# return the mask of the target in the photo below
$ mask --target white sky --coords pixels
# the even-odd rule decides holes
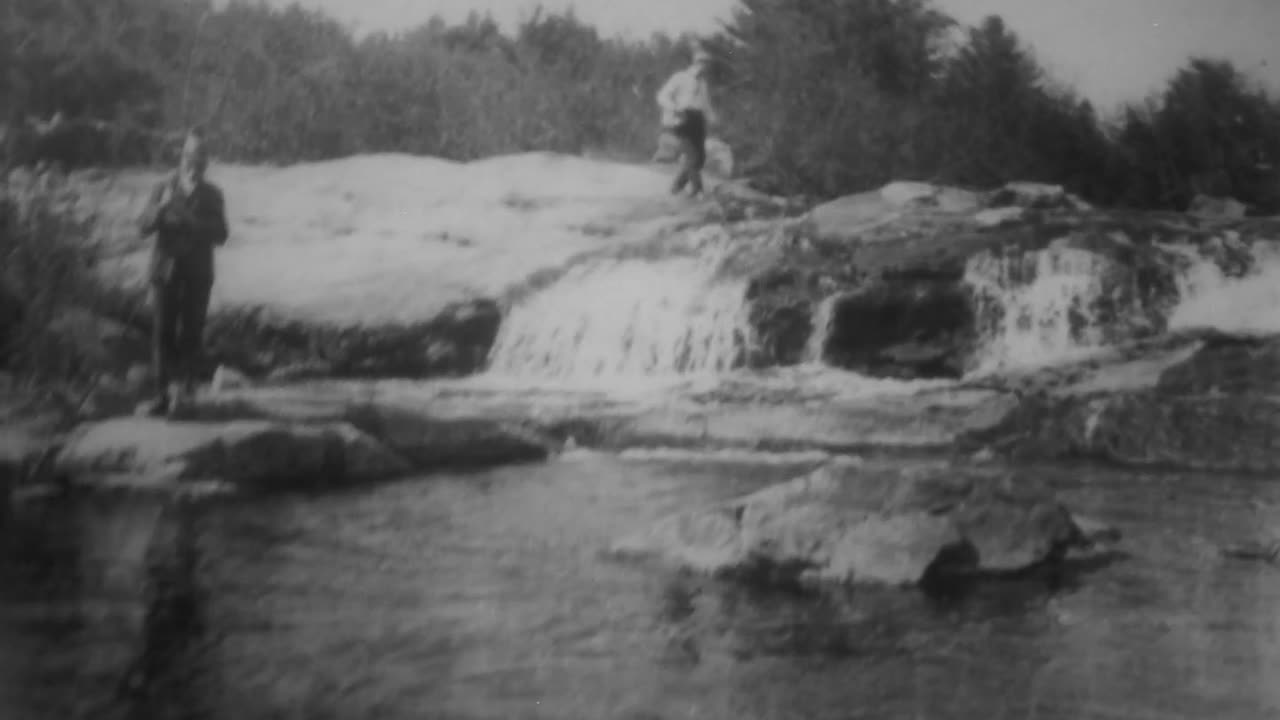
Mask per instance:
[[[935,0],[935,5],[963,23],[974,24],[987,14],[997,14],[1035,50],[1040,60],[1058,79],[1069,82],[1104,110],[1125,99],[1135,99],[1157,89],[1190,54],[1226,56],[1265,80],[1273,88],[1280,88],[1280,0]],[[606,34],[647,34],[653,31],[709,30],[735,4],[732,0],[547,0],[542,5],[552,9],[574,6],[580,18],[598,25]],[[437,13],[450,20],[463,19],[469,10],[490,11],[504,25],[514,21],[532,9],[533,0],[296,0],[303,6],[321,9],[361,30],[394,30],[415,26]],[[295,0],[268,0],[281,6]]]

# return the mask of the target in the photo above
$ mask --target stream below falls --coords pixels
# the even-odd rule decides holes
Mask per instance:
[[[601,555],[609,541],[681,507],[737,496],[812,468],[811,456],[607,454],[583,451],[540,464],[461,475],[440,475],[337,494],[218,499],[186,504],[135,495],[50,499],[13,517],[0,543],[0,718],[196,718],[250,720],[273,718],[621,719],[1024,718],[1265,718],[1280,714],[1280,569],[1220,558],[1219,545],[1265,534],[1280,516],[1280,486],[1246,478],[1132,473],[1064,467],[1042,468],[1070,506],[1123,529],[1127,557],[1052,586],[1038,579],[987,585],[961,596],[938,600],[914,591],[867,589],[820,597],[754,590]]]
[[[607,545],[679,509],[724,500],[809,471],[813,456],[571,452],[544,463],[465,474],[439,474],[337,493],[205,498],[198,503],[110,493],[30,501],[0,528],[0,720],[197,718],[212,720],[367,718],[466,720],[889,719],[933,720],[1176,719],[1256,720],[1280,716],[1280,566],[1223,558],[1224,545],[1273,538],[1280,521],[1280,484],[1254,478],[1198,474],[1149,474],[1069,466],[1037,467],[1072,510],[1118,527],[1126,556],[1072,576],[989,583],[942,599],[913,590],[863,588],[821,595],[763,591],[604,556]],[[831,298],[816,305],[802,352],[806,366],[735,377],[757,350],[746,279],[721,272],[737,240],[727,236],[690,257],[591,259],[526,297],[505,316],[479,385],[501,387],[543,410],[574,401],[559,385],[598,384],[634,403],[662,404],[664,377],[714,403],[717,388],[741,402],[792,402],[795,418],[844,398],[922,390],[933,382],[880,380],[823,369],[823,352],[834,323]],[[967,281],[984,298],[978,371],[995,374],[1097,351],[1113,340],[1090,310],[1106,297],[1096,257],[1069,248],[971,266]],[[1274,333],[1280,250],[1248,278],[1232,279],[1197,253],[1167,319],[1172,330],[1209,325]],[[788,432],[803,436],[823,418]],[[910,471],[913,459],[885,461]]]

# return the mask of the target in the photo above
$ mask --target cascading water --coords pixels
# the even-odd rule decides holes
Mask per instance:
[[[710,226],[676,237],[662,256],[598,258],[572,266],[558,281],[524,299],[507,314],[489,357],[487,381],[577,386],[602,381],[615,390],[620,379],[638,390],[670,380],[685,386],[693,378],[710,380],[742,367],[754,340],[746,299],[747,281],[726,271],[741,244],[724,227]],[[1280,301],[1280,243],[1261,243],[1236,249],[1227,238],[1222,247],[1181,244],[1156,247],[1166,257],[1150,256],[1158,281],[1112,256],[1085,248],[1056,245],[1036,252],[984,253],[970,259],[964,278],[975,298],[979,337],[970,376],[1046,366],[1091,356],[1116,343],[1162,330],[1206,326],[1227,330],[1280,331],[1280,314],[1273,311]],[[823,364],[823,349],[832,327],[835,296],[813,307],[813,329],[800,367],[808,373],[801,384],[811,384],[813,373],[829,373]],[[1251,275],[1231,278],[1219,268],[1223,249],[1253,255]],[[796,374],[782,368],[767,373],[776,380]],[[858,384],[852,373],[839,373],[839,383]]]
[[[1180,300],[1170,314],[1169,327],[1173,330],[1208,328],[1229,332],[1262,333],[1280,333],[1280,241],[1256,242],[1251,249],[1252,269],[1242,277],[1230,277],[1215,263],[1197,254],[1186,253],[1191,261],[1189,268],[1179,280]]]
[[[502,377],[568,381],[620,378],[648,378],[723,373],[740,365],[751,336],[746,300],[746,280],[721,278],[719,271],[726,252],[722,246],[702,241],[695,255],[655,259],[601,259],[575,266],[563,278],[514,307],[505,319],[489,358],[489,375]]]
[[[1086,356],[1101,350],[1127,333],[1118,323],[1143,314],[1136,289],[1122,286],[1126,273],[1106,256],[1083,249],[1051,248],[1037,252],[1006,255],[985,254],[974,257],[966,267],[966,281],[975,294],[982,337],[975,374],[986,374],[1006,369],[1036,367]],[[1222,243],[1251,268],[1242,276],[1224,271],[1218,251],[1186,244],[1164,244],[1157,247],[1169,256],[1168,270],[1173,273],[1177,294],[1156,310],[1162,315],[1169,331],[1206,328],[1230,332],[1280,333],[1280,242],[1262,241],[1247,247],[1230,236]],[[1111,317],[1098,317],[1097,308],[1110,305]]]
[[[839,298],[836,294],[823,299],[817,306],[813,314],[812,330],[805,349],[804,358],[804,364],[814,366],[824,364],[824,355],[827,341],[830,336],[834,319],[836,302]]]
[[[1092,309],[1104,291],[1104,275],[1108,269],[1108,261],[1098,254],[1074,248],[1050,248],[1043,251],[1005,256],[985,254],[974,257],[967,266],[965,280],[975,295],[982,338],[975,373],[980,374],[1011,368],[1040,366],[1081,356],[1101,348],[1105,340]]]

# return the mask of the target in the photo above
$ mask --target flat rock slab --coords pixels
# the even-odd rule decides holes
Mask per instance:
[[[687,403],[644,413],[614,422],[605,434],[605,445],[617,448],[656,445],[747,448],[773,450],[821,449],[830,452],[936,452],[951,448],[957,438],[998,425],[1018,403],[1012,395],[1000,391],[980,390],[935,391],[859,400],[777,404],[727,403],[692,408]]]
[[[278,489],[288,487],[318,487],[380,480],[410,473],[412,465],[378,441],[347,423],[306,424],[251,420],[224,422],[177,422],[138,418],[124,418],[82,426],[67,438],[57,459],[58,472],[79,480],[125,476],[162,485],[179,481],[218,480],[243,489]]]
[[[1280,470],[1280,443],[1276,440],[1280,427],[1280,396],[1167,396],[1156,393],[1123,393],[1082,398],[1060,398],[1023,411],[1023,425],[1028,428],[1011,445],[1016,456],[1024,459],[1078,457],[1100,460],[1123,466],[1195,470],[1205,472],[1274,474]]]
[[[832,452],[894,451],[907,453],[940,451],[951,447],[956,438],[995,427],[1018,405],[1013,394],[997,389],[936,388],[909,393],[855,398],[835,397],[816,389],[807,397],[759,397],[730,383],[708,396],[677,390],[639,402],[595,393],[488,389],[460,383],[330,382],[287,387],[234,390],[202,399],[196,413],[203,419],[251,418],[302,422],[347,421],[423,467],[463,463],[478,465],[540,460],[554,453],[569,436],[584,445],[617,450],[653,446],[744,448],[775,450],[816,449]]]
[[[66,436],[57,459],[56,472],[78,483],[96,486],[168,486],[181,481],[211,480],[243,489],[303,488],[375,482],[430,471],[462,469],[544,460],[560,445],[527,424],[480,416],[463,416],[412,397],[399,399],[361,384],[322,384],[311,387],[249,390],[202,397],[185,409],[182,421],[129,417],[82,425]]]
[[[1059,560],[1075,549],[1092,548],[1098,541],[1118,539],[1116,531],[1089,520],[1077,520],[1047,489],[1031,480],[969,468],[963,470],[939,464],[906,474],[890,468],[876,470],[856,461],[834,461],[809,474],[722,505],[682,512],[613,545],[612,552],[621,557],[656,557],[693,570],[714,574],[741,575],[768,582],[813,582],[910,585],[936,577],[1008,574]]]
[[[394,382],[389,388],[371,384],[320,383],[313,386],[243,390],[201,399],[193,411],[198,417],[211,420],[241,418],[300,423],[346,423],[360,430],[411,462],[415,470],[489,466],[544,460],[560,445],[515,412],[515,420],[503,419],[512,413],[498,413],[472,408],[467,411],[427,390],[416,394],[411,388],[396,392]]]
[[[1160,346],[1118,364],[1103,364],[1085,373],[1067,372],[1065,382],[1039,382],[1040,392],[1024,394],[1014,411],[998,424],[960,439],[963,446],[986,445],[1023,460],[1092,459],[1123,466],[1208,472],[1272,474],[1280,470],[1280,444],[1276,440],[1280,425],[1280,374],[1276,370],[1280,338],[1187,333],[1183,336],[1155,340]]]

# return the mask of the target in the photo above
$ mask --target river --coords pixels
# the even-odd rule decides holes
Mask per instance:
[[[221,499],[186,504],[135,496],[48,500],[17,515],[4,534],[0,589],[3,718],[470,718],[479,719],[836,718],[1236,718],[1280,717],[1280,571],[1269,566],[1220,558],[1219,545],[1265,535],[1280,517],[1280,486],[1246,478],[1136,474],[1075,467],[1041,468],[1072,506],[1123,528],[1127,556],[1051,586],[1040,579],[989,585],[963,596],[941,599],[910,591],[874,589],[810,596],[741,588],[655,566],[617,561],[601,553],[609,541],[682,506],[727,498],[803,472],[814,460],[804,456],[621,455],[575,452],[545,464],[415,479],[346,493]]]
[[[1125,556],[1061,578],[990,583],[946,598],[881,587],[811,595],[753,589],[603,555],[609,543],[681,508],[733,497],[806,472],[818,460],[801,455],[609,454],[575,450],[548,462],[466,474],[439,474],[345,492],[206,498],[199,501],[102,494],[27,502],[0,530],[0,718],[201,718],[212,720],[387,718],[600,720],[902,718],[913,720],[1189,719],[1252,720],[1280,716],[1280,568],[1221,557],[1224,544],[1273,538],[1280,523],[1280,485],[1255,478],[1197,474],[1147,474],[1078,466],[1021,468],[1044,476],[1071,508],[1122,530]],[[480,385],[508,384],[522,401],[552,405],[574,401],[558,386],[596,383],[618,396],[621,377],[645,380],[621,393],[628,402],[662,404],[664,380],[723,389],[753,343],[745,280],[722,277],[715,243],[697,258],[590,260],[507,313]],[[1055,250],[1036,256],[1030,284],[1011,284],[1000,262],[970,269],[971,281],[998,313],[983,347],[981,371],[995,373],[1101,349],[1106,334],[1072,310],[1094,306],[1102,291],[1095,264],[1080,253]],[[1232,321],[1231,328],[1273,331],[1278,260],[1244,281],[1230,281],[1210,262],[1195,264],[1170,319],[1173,329]],[[752,403],[789,402],[816,413],[836,396],[915,391],[931,386],[802,369],[756,376]],[[832,310],[826,302],[815,313],[805,359],[819,367]],[[915,460],[885,460],[906,471]]]

